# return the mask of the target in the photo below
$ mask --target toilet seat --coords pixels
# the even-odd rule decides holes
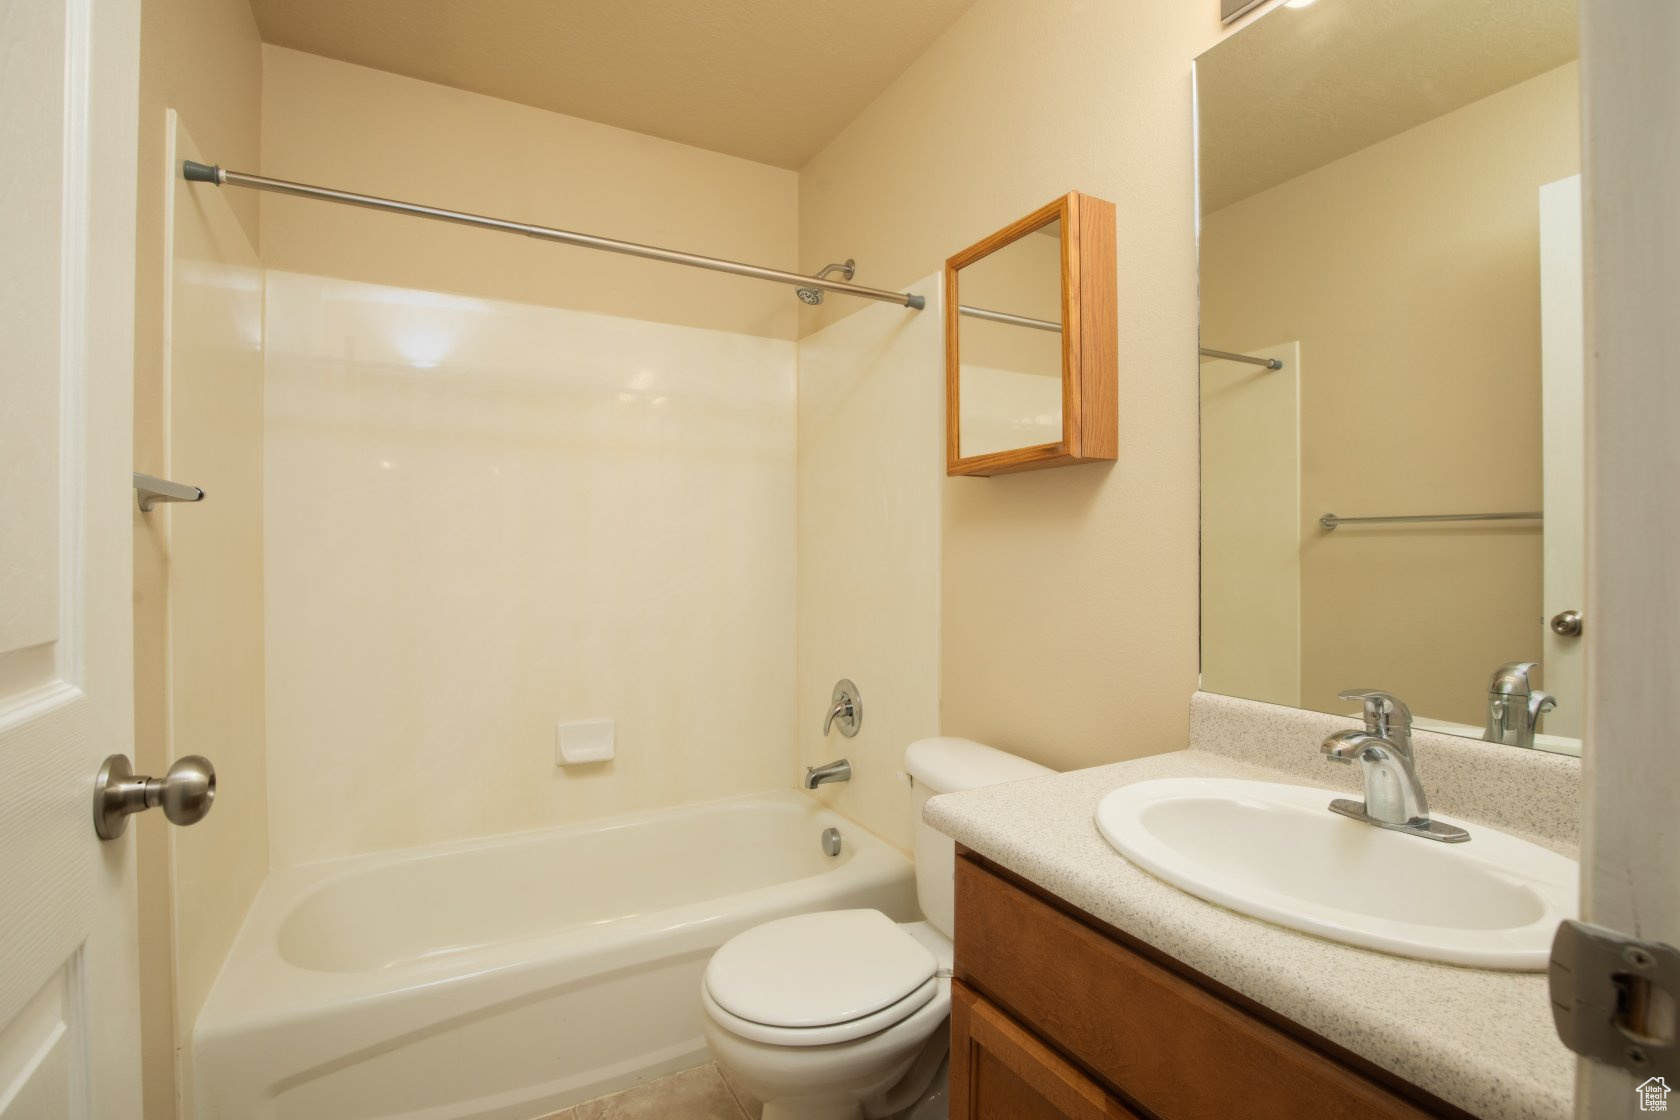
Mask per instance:
[[[701,994],[707,1011],[719,1025],[744,1038],[773,1045],[803,1047],[849,1041],[887,1029],[921,1010],[940,993],[939,962],[924,944],[877,910],[848,910],[802,914],[769,922],[738,935],[717,950],[707,968]]]
[[[900,1002],[862,1018],[819,1027],[785,1028],[763,1025],[734,1015],[719,1005],[709,990],[702,985],[702,1006],[714,1023],[740,1038],[773,1046],[794,1048],[813,1047],[848,1042],[882,1032],[898,1025],[936,1002],[949,1006],[949,979],[935,976]]]

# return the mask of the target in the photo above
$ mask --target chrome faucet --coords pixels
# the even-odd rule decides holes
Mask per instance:
[[[1356,759],[1362,764],[1365,795],[1364,803],[1341,798],[1330,801],[1330,810],[1367,823],[1444,842],[1463,842],[1470,838],[1466,830],[1430,819],[1428,801],[1415,768],[1411,739],[1412,716],[1406,705],[1393,695],[1378,690],[1355,690],[1340,692],[1341,699],[1363,702],[1365,728],[1336,732],[1323,741],[1322,750],[1329,760],[1349,764]]]
[[[841,759],[816,767],[808,767],[804,781],[806,789],[813,790],[824,784],[851,780],[851,766],[848,760]]]
[[[1486,725],[1484,740],[1532,749],[1540,717],[1556,708],[1556,699],[1550,694],[1533,688],[1529,679],[1538,662],[1515,662],[1502,665],[1493,675],[1488,686]]]

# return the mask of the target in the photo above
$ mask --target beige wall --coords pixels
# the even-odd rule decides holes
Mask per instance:
[[[798,350],[798,628],[796,714],[800,761],[808,767],[844,757],[854,765],[850,782],[821,787],[819,798],[902,849],[911,847],[910,790],[897,778],[908,742],[938,733],[938,652],[939,504],[944,458],[938,437],[944,383],[927,372],[939,368],[942,352],[941,283],[936,273],[907,287],[928,297],[927,309],[915,314],[893,305],[875,304],[801,340]],[[856,737],[820,733],[833,686],[842,677],[858,686],[865,714]]]
[[[264,49],[262,174],[779,268],[797,263],[797,176],[792,172],[538,109],[268,45]],[[274,195],[262,197],[263,260],[269,268],[792,339],[799,301],[781,285],[508,235]]]
[[[1120,449],[1118,462],[943,483],[942,596],[942,730],[978,738],[1063,769],[1182,747],[1197,670],[1197,366],[1190,62],[1218,38],[1217,5],[982,0],[800,174],[800,255],[805,268],[855,255],[859,282],[894,287],[939,267],[947,256],[1073,188],[1115,201],[1118,211]],[[810,330],[854,311],[851,301],[831,299],[802,324]]]
[[[201,140],[229,163],[257,161],[260,150],[261,46],[249,6],[242,0],[149,0],[141,6],[135,346],[134,469],[151,474],[169,473],[165,383],[168,276],[167,151],[174,141],[166,111],[176,108]],[[137,821],[140,882],[144,1093],[146,1120],[164,1120],[175,1113],[175,1037],[171,930],[173,905],[166,826],[161,820]],[[166,769],[172,757],[167,716],[170,687],[167,515],[136,516],[134,533],[135,751],[139,771],[157,774]],[[257,200],[245,197],[228,203],[245,235],[254,240],[257,230]],[[253,430],[231,435],[253,441],[261,435]]]
[[[1355,685],[1396,691],[1420,714],[1480,725],[1487,677],[1503,662],[1541,659],[1541,530],[1532,524],[1323,531],[1314,523],[1326,511],[1348,515],[1541,508],[1538,187],[1579,170],[1576,67],[1571,63],[1209,215],[1202,230],[1203,336],[1211,346],[1239,351],[1299,339],[1302,353],[1302,706],[1345,712],[1335,693]]]

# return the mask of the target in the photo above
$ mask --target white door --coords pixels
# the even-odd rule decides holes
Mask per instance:
[[[1555,633],[1549,623],[1556,615],[1584,609],[1584,437],[1585,433],[1583,259],[1580,175],[1541,186],[1540,204],[1543,443],[1543,587],[1540,617],[1534,621],[1542,630],[1541,685],[1558,699],[1558,707],[1543,719],[1544,732],[1579,739],[1584,729],[1585,674],[1584,643],[1580,636]]]
[[[133,830],[116,843],[98,842],[92,822],[92,781],[106,754],[132,752],[131,535],[132,318],[133,314],[138,0],[3,0],[0,4],[0,779],[0,1120],[138,1117],[139,1089]]]
[[[1680,150],[1680,86],[1674,60],[1680,49],[1680,5],[1670,0],[1582,0],[1583,170],[1586,242],[1588,531],[1586,628],[1588,689],[1581,897],[1583,920],[1639,938],[1680,947],[1680,735],[1674,716],[1680,657],[1680,442],[1673,429],[1680,412]],[[1635,1091],[1655,1073],[1582,1060],[1576,1115],[1594,1119],[1643,1115]],[[1680,1112],[1680,1100],[1665,1099],[1666,1111]],[[1663,1084],[1680,1087],[1671,1067]]]

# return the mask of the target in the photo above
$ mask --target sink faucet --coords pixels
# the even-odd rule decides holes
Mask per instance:
[[[1364,803],[1341,798],[1330,801],[1330,810],[1370,824],[1449,843],[1463,842],[1471,838],[1464,829],[1431,820],[1427,799],[1415,768],[1411,739],[1412,716],[1404,702],[1383,691],[1357,689],[1340,692],[1341,699],[1363,702],[1365,728],[1336,732],[1323,741],[1322,751],[1331,762],[1350,763],[1357,759],[1362,764],[1365,795]]]
[[[804,781],[806,789],[814,790],[823,784],[847,781],[851,779],[851,766],[848,760],[842,759],[816,767],[808,767]]]
[[[1540,717],[1556,707],[1556,700],[1551,694],[1533,688],[1529,678],[1538,663],[1528,662],[1516,662],[1503,665],[1492,676],[1488,689],[1485,740],[1531,749]]]

